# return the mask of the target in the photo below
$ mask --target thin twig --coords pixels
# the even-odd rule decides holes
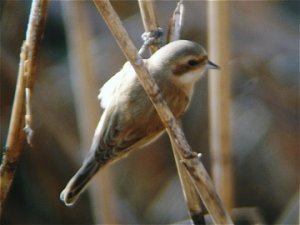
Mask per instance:
[[[22,146],[25,138],[23,129],[24,125],[24,107],[25,87],[29,93],[27,97],[30,99],[34,81],[34,76],[36,69],[37,54],[40,42],[42,38],[46,16],[48,0],[33,0],[32,3],[27,29],[26,38],[21,48],[18,78],[16,86],[15,96],[13,106],[9,128],[6,144],[6,151],[4,152],[3,159],[0,169],[0,199],[1,209],[11,186],[18,162],[22,152]],[[27,104],[31,104],[28,101]]]
[[[184,14],[184,7],[183,0],[180,0],[177,4],[177,5],[173,13],[173,15],[170,21],[169,26],[167,37],[167,42],[170,42],[181,39],[180,38],[181,30],[182,29],[182,25]]]
[[[155,14],[154,9],[153,2],[149,0],[145,1],[146,0],[140,0],[138,1],[141,14],[144,27],[144,28],[146,32],[150,32],[154,31],[158,29],[158,25]],[[159,47],[155,45],[151,45],[150,48],[151,55],[152,54],[159,49]]]
[[[129,36],[116,13],[108,0],[94,0],[95,4],[118,43],[123,52],[134,68],[141,83],[152,102],[166,129],[170,138],[176,147],[175,149],[179,151],[178,153],[194,184],[204,203],[212,217],[213,221],[217,224],[232,224],[232,221],[229,215],[225,209],[214,188],[211,180],[209,177],[207,172],[201,162],[198,158],[197,154],[192,151],[185,138],[184,134],[181,129],[166,103],[163,99],[160,91],[154,80],[150,75],[148,70],[144,67],[143,59],[139,56],[137,51]]]
[[[231,103],[230,92],[230,76],[228,60],[229,56],[229,10],[228,1],[208,1],[208,6],[209,50],[209,55],[212,60],[217,62],[221,66],[222,70],[210,70],[208,78],[209,80],[209,108],[210,140],[210,147],[212,171],[212,175],[219,194],[223,200],[226,207],[229,211],[233,206],[233,189],[232,166],[231,145],[230,114],[230,107]]]
[[[64,20],[66,31],[68,47],[68,54],[70,65],[72,86],[75,102],[77,118],[81,140],[81,149],[83,149],[83,155],[86,155],[90,145],[96,125],[97,125],[99,116],[97,112],[99,111],[99,104],[92,90],[97,90],[94,80],[96,79],[96,75],[94,69],[89,48],[89,42],[92,36],[87,12],[84,3],[80,1],[74,1],[70,2],[66,1],[62,1]],[[111,178],[111,169],[108,167],[101,170],[101,176],[96,176],[94,181],[91,184],[89,191],[91,198],[94,219],[96,223],[111,224],[118,224],[116,205],[115,194]]]

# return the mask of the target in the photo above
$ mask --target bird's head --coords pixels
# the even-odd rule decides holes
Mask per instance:
[[[208,69],[220,69],[217,65],[209,61],[207,54],[205,50],[202,46],[197,43],[191,41],[183,40],[179,40],[170,43],[161,48],[156,52],[151,57],[148,61],[151,67],[155,69],[159,74],[161,70],[164,77],[165,75],[169,76],[173,80],[180,83],[185,84],[193,84],[200,79],[204,72]]]
[[[157,78],[162,80],[167,79],[173,83],[187,94],[187,96],[191,96],[193,92],[193,88],[195,83],[203,76],[204,72],[208,69],[219,69],[219,66],[209,61],[207,54],[204,48],[200,45],[198,43],[186,40],[179,40],[170,43],[164,46],[154,53],[147,61],[149,67],[148,67]]]

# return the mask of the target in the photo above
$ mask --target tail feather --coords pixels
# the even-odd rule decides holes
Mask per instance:
[[[100,168],[100,164],[96,161],[94,156],[91,155],[83,164],[81,167],[77,172],[71,179],[65,188],[61,193],[60,195],[60,199],[68,206],[70,206],[74,204],[78,198],[81,193],[82,193],[93,176],[97,173]]]

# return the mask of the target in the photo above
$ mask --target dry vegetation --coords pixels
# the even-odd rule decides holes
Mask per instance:
[[[1,216],[1,223],[6,224],[83,224],[102,221],[97,216],[97,205],[86,193],[74,208],[66,208],[59,200],[59,194],[66,182],[78,167],[86,147],[89,143],[100,111],[96,97],[100,86],[121,67],[125,59],[113,38],[91,2],[81,2],[80,8],[74,8],[66,2],[51,1],[43,39],[40,50],[33,99],[33,127],[35,131],[32,149],[24,142],[22,155],[12,188]],[[295,207],[299,189],[299,80],[299,35],[297,2],[231,2],[229,19],[230,31],[230,57],[227,62],[231,73],[232,102],[231,119],[234,184],[234,208],[247,207],[257,207],[263,220],[270,224],[282,222]],[[109,168],[111,183],[115,190],[113,216],[119,218],[122,223],[170,223],[186,219],[187,214],[168,138],[166,136],[145,149],[137,151]],[[1,81],[1,146],[5,146],[18,68],[20,47],[24,39],[30,7],[30,3],[26,1],[4,1],[0,3],[1,27],[0,77]],[[183,127],[192,149],[201,152],[206,167],[210,169],[208,118],[207,78],[200,81],[192,106],[184,118]],[[187,1],[182,38],[193,40],[208,46],[206,39],[207,28],[206,5],[203,1]],[[143,33],[143,25],[138,12],[138,4],[134,2],[113,1],[114,6],[137,47],[141,46],[140,34]],[[89,49],[90,57],[67,52],[76,47],[76,40],[70,40],[70,23],[87,29],[81,33],[88,34],[84,39],[85,46],[77,46]],[[158,23],[166,30],[168,22],[177,3],[156,1]],[[80,67],[73,67],[84,60],[92,65],[92,70],[87,74],[81,74]],[[80,107],[77,97],[85,92],[92,107]],[[78,86],[90,74],[88,90],[81,90]],[[108,175],[101,172],[93,186],[109,182],[103,182]],[[108,199],[101,197],[105,203],[113,201]],[[77,76],[82,80],[74,81]]]

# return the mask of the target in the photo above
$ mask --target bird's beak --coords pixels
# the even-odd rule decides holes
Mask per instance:
[[[206,66],[207,69],[220,69],[220,67],[214,63],[210,61],[209,60]]]

